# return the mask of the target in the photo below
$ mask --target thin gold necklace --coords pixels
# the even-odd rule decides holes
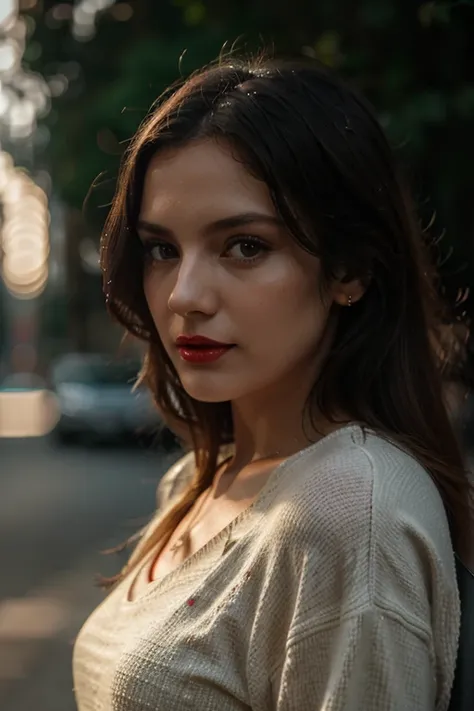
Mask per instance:
[[[169,549],[170,553],[174,554],[178,550],[186,545],[186,553],[188,552],[189,548],[191,534],[199,522],[198,516],[202,511],[210,496],[213,490],[213,486],[210,486],[207,491],[206,495],[202,499],[200,504],[196,509],[187,525],[185,530],[176,541]],[[222,461],[219,468],[222,469],[221,477],[227,469],[232,459],[232,454]]]
[[[170,553],[175,554],[180,548],[186,547],[186,555],[189,549],[191,534],[202,518],[198,518],[209,498],[213,490],[213,486],[210,486],[206,494],[192,516],[185,530],[176,541],[169,549]],[[224,475],[233,459],[233,455],[229,455],[221,464],[220,467],[222,470],[219,479]],[[278,455],[275,454],[261,459],[263,461],[274,458]]]

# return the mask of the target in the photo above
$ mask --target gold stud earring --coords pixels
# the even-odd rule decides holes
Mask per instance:
[[[347,301],[347,306],[350,307],[352,306],[352,295],[349,295]]]

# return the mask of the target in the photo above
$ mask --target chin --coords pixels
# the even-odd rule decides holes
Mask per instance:
[[[181,375],[180,379],[183,387],[187,394],[194,399],[201,402],[212,403],[226,402],[241,397],[241,389],[236,388],[234,383],[232,388],[224,382],[224,378],[220,378],[201,372],[201,373]]]

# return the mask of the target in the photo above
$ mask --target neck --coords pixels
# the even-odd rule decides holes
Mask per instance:
[[[272,412],[272,416],[266,416],[264,411],[255,414],[250,420],[248,411],[243,411],[238,408],[234,408],[234,440],[235,444],[233,462],[234,468],[242,468],[253,461],[271,459],[285,459],[319,440],[349,422],[349,418],[342,416],[336,418],[334,422],[320,416],[315,417],[312,423],[304,418],[304,408],[285,407],[285,412]]]
[[[286,386],[280,385],[277,391],[262,393],[257,397],[232,403],[234,431],[235,455],[233,459],[233,468],[243,468],[252,461],[270,459],[284,459],[296,453],[320,439],[349,421],[348,417],[341,413],[336,414],[335,423],[314,410],[312,418],[308,414],[305,407],[310,387],[302,381],[293,380]]]
[[[334,336],[335,321],[328,324],[320,343],[317,356],[312,356],[310,362],[301,362],[295,370],[270,388],[232,402],[235,450],[234,465],[243,467],[247,464],[258,459],[285,459],[322,438],[349,420],[341,414],[336,417],[336,423],[330,421],[320,413],[313,410],[310,418],[306,405],[312,386],[316,381]]]

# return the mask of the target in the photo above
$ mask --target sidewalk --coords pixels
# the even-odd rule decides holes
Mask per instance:
[[[4,711],[77,711],[74,700],[71,667],[72,646],[74,639],[86,618],[103,598],[104,594],[95,584],[96,573],[110,575],[121,569],[123,555],[103,556],[99,551],[117,543],[116,539],[109,539],[94,551],[78,559],[70,570],[64,571],[50,579],[47,584],[34,590],[25,599],[0,602],[0,708]]]

